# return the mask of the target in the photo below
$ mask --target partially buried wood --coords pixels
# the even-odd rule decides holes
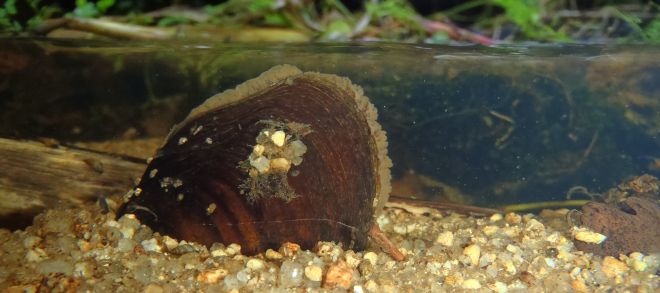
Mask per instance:
[[[3,227],[16,228],[22,225],[21,221],[31,221],[31,217],[48,207],[53,207],[60,203],[75,205],[104,196],[122,194],[134,185],[134,181],[144,170],[145,164],[138,161],[132,161],[118,158],[114,156],[82,150],[63,147],[50,147],[38,142],[27,142],[0,138],[0,217]]]
[[[277,66],[258,77],[211,98],[192,111],[186,119],[174,128],[147,168],[140,182],[117,213],[119,217],[126,213],[134,213],[143,222],[159,232],[208,245],[216,242],[241,244],[244,253],[251,254],[278,247],[285,242],[294,242],[311,249],[318,241],[338,241],[350,249],[364,249],[368,232],[379,233],[373,224],[375,216],[387,200],[390,190],[390,161],[386,153],[386,137],[376,120],[376,110],[359,88],[345,78],[327,74],[303,72],[293,66]]]

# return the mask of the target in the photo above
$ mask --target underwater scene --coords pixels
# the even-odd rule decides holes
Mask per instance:
[[[660,284],[660,46],[618,45],[449,46],[376,43],[296,45],[120,42],[15,38],[0,40],[0,260],[0,289],[8,292],[510,292],[658,292]]]

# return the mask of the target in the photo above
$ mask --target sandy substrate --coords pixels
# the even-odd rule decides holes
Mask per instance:
[[[0,286],[6,292],[32,292],[41,291],[64,292],[251,292],[329,291],[378,292],[620,292],[658,292],[660,279],[657,274],[660,256],[635,253],[617,258],[595,256],[575,250],[564,219],[565,211],[547,211],[540,216],[509,214],[483,218],[436,212],[414,213],[390,207],[378,220],[379,225],[407,256],[406,261],[398,262],[371,245],[366,251],[357,252],[346,250],[332,243],[320,243],[312,250],[303,250],[291,243],[257,256],[241,256],[239,246],[217,244],[210,248],[157,235],[130,215],[115,221],[113,212],[102,214],[99,207],[91,205],[84,209],[53,209],[37,216],[33,225],[22,231],[0,230]]]

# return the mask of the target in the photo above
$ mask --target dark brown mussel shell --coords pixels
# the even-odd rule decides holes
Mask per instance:
[[[368,232],[374,222],[375,213],[381,209],[388,198],[391,162],[386,153],[386,137],[376,119],[376,110],[363,94],[361,88],[352,84],[348,79],[333,75],[301,71],[293,66],[283,65],[273,68],[233,89],[214,96],[192,111],[184,121],[174,127],[164,144],[150,162],[137,187],[128,193],[118,215],[133,213],[145,224],[163,234],[208,245],[216,242],[241,244],[244,254],[256,254],[268,248],[276,248],[285,242],[299,243],[303,248],[311,248],[319,241],[336,241],[351,249],[364,249]]]

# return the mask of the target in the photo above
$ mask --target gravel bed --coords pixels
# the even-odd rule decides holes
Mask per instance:
[[[540,215],[498,214],[484,218],[432,211],[413,213],[403,209],[389,208],[376,220],[381,228],[407,256],[405,261],[397,262],[372,245],[365,251],[354,252],[328,242],[320,242],[313,250],[303,250],[295,243],[285,243],[277,250],[270,250],[254,257],[240,254],[240,246],[216,244],[210,248],[160,235],[140,223],[131,214],[116,220],[113,211],[103,214],[95,204],[84,208],[48,210],[35,218],[33,225],[18,231],[0,230],[0,286],[6,292],[249,292],[344,292],[543,292],[550,290],[557,292],[658,292],[660,279],[657,273],[660,262],[660,254],[646,255],[635,253],[617,258],[595,256],[575,250],[569,228],[563,220],[566,210],[546,211]]]

